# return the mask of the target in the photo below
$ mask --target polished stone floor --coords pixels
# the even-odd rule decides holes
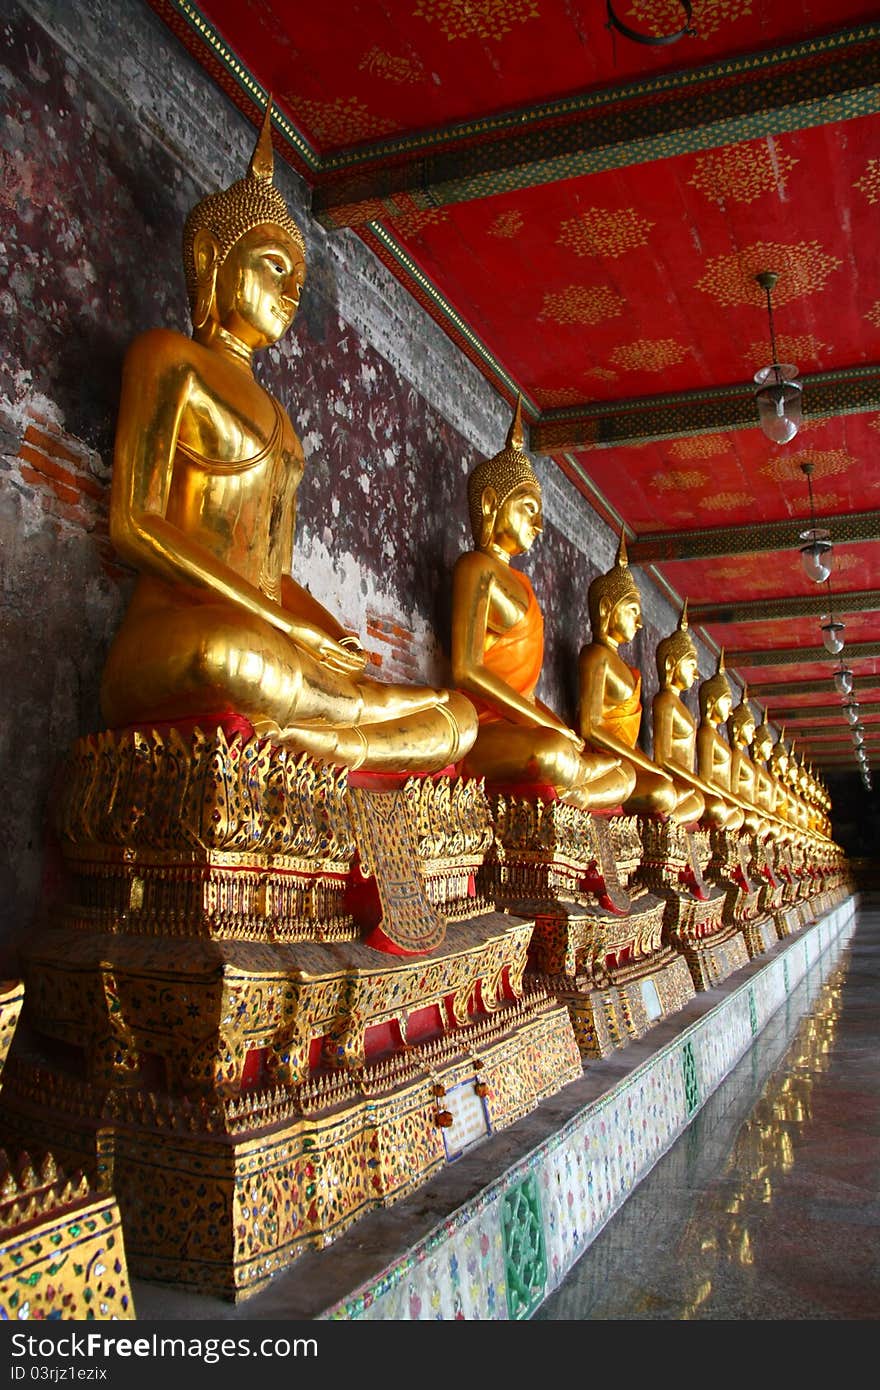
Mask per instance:
[[[866,1320],[880,1315],[880,901],[865,898],[854,935],[823,983],[810,976],[798,987],[816,994],[808,1015],[795,997],[772,1019],[746,1057],[703,1107],[686,1133],[639,1186],[555,1292],[535,1313],[532,1320]]]

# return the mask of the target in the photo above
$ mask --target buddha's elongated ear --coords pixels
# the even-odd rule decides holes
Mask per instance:
[[[193,244],[193,251],[196,273],[196,295],[191,314],[194,329],[202,329],[208,321],[215,300],[217,274],[219,267],[219,244],[213,234],[205,228],[200,228],[196,233]]]
[[[481,525],[479,543],[480,549],[485,549],[491,541],[494,532],[494,528],[498,507],[497,493],[492,486],[488,485],[482,491],[480,502],[481,516]]]

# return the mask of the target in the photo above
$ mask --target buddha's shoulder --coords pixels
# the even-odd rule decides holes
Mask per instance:
[[[126,357],[126,364],[135,363],[141,367],[150,365],[160,370],[182,364],[190,365],[201,359],[205,350],[190,337],[175,330],[158,327],[147,330],[136,337],[130,345]]]

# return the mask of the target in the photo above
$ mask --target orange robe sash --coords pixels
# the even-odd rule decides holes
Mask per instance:
[[[603,717],[603,723],[607,729],[629,747],[634,748],[636,744],[641,722],[642,708],[640,700],[641,678],[640,672],[635,668],[629,668],[634,678],[634,687],[632,693]]]
[[[543,664],[544,648],[544,627],[543,616],[528,577],[521,572],[510,569],[523,586],[528,600],[527,610],[520,619],[484,651],[483,662],[485,666],[522,696],[531,698],[539,679]],[[469,696],[477,708],[480,724],[502,721],[505,717],[488,704]]]

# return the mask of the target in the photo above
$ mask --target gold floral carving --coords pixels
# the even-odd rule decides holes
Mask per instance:
[[[625,307],[625,300],[610,287],[572,285],[560,291],[553,291],[545,294],[540,317],[550,319],[559,323],[576,323],[593,325],[621,315]]]
[[[551,409],[587,403],[589,398],[583,393],[572,387],[562,387],[550,389],[539,389],[534,392],[535,397],[543,408]]]
[[[710,511],[731,511],[755,501],[750,493],[742,491],[723,491],[701,499],[698,504],[702,509]]]
[[[783,335],[777,335],[777,348],[780,362],[797,364],[817,359],[828,346],[812,335]],[[768,341],[764,339],[754,341],[749,347],[744,355],[744,359],[755,363],[767,361]]]
[[[497,39],[509,32],[516,23],[522,24],[540,17],[538,0],[417,0],[412,16],[438,24],[448,41],[468,38]]]
[[[523,216],[518,209],[512,209],[499,215],[489,229],[489,234],[498,238],[512,238],[518,235],[524,224]]]
[[[819,478],[844,473],[859,461],[842,449],[823,450],[807,449],[794,454],[775,456],[759,469],[760,474],[776,481],[787,482],[802,476],[801,467],[805,462],[813,465],[813,478]]]
[[[788,175],[798,161],[781,150],[775,142],[772,147],[763,141],[732,145],[697,157],[694,174],[689,182],[708,198],[718,202],[726,200],[749,203],[764,193],[785,188]]]
[[[649,485],[655,490],[663,493],[685,491],[698,489],[709,481],[709,474],[694,470],[674,470],[668,473],[658,472],[650,479]]]
[[[398,129],[397,123],[374,114],[355,96],[337,98],[331,101],[309,100],[290,93],[285,97],[295,117],[312,138],[322,145],[345,146],[381,136]]]
[[[632,249],[638,249],[647,243],[649,230],[655,225],[653,221],[643,217],[633,208],[616,210],[593,207],[573,218],[564,220],[561,224],[557,243],[571,249],[577,256],[596,256],[617,257]]]
[[[628,17],[635,21],[636,26],[657,37],[677,32],[683,24],[681,0],[634,0],[627,12]],[[698,38],[706,39],[714,35],[721,28],[752,14],[752,0],[703,0],[695,6],[695,18]]]
[[[672,338],[665,339],[642,339],[617,347],[610,355],[610,359],[616,366],[629,371],[659,372],[682,361],[691,349]]]
[[[375,45],[362,56],[358,70],[367,71],[372,75],[399,84],[416,84],[424,78],[424,68],[420,60],[414,57],[396,56]]]
[[[713,257],[707,263],[707,269],[695,287],[711,295],[724,307],[740,305],[765,307],[765,296],[753,277],[770,266],[780,276],[773,292],[773,302],[777,307],[801,296],[822,291],[831,273],[842,266],[841,260],[824,252],[817,241],[792,244],[757,242],[739,252]]]
[[[684,437],[674,441],[668,448],[669,455],[676,459],[698,459],[718,457],[728,453],[732,447],[729,438],[723,435],[713,434],[706,434],[692,437]]]
[[[855,181],[853,186],[863,192],[868,202],[874,204],[880,202],[880,160],[870,159],[861,178]]]

